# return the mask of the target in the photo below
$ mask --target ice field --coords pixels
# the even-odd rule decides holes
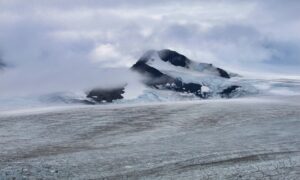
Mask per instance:
[[[43,178],[48,179],[102,179],[207,179],[297,179],[300,175],[300,96],[272,96],[268,97],[194,101],[128,105],[87,106],[38,109],[18,112],[2,112],[0,116],[0,179],[14,178],[19,179]]]

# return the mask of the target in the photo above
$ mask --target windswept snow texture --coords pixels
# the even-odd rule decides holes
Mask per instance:
[[[134,179],[293,179],[300,179],[300,96],[282,96],[277,98],[256,98],[244,99],[208,100],[188,102],[145,105],[118,105],[96,106],[45,110],[23,113],[2,112],[0,116],[0,179]]]

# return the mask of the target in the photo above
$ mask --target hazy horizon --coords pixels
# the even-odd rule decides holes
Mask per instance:
[[[244,75],[249,74],[264,77],[298,77],[300,64],[300,35],[299,31],[300,25],[298,19],[300,2],[295,0],[284,2],[277,0],[255,1],[239,1],[235,0],[223,1],[214,0],[210,1],[176,1],[156,0],[152,1],[120,0],[84,1],[72,0],[55,0],[49,1],[31,0],[27,1],[15,0],[0,0],[0,91],[3,94],[39,85],[39,88],[60,90],[69,89],[84,89],[95,85],[112,83],[116,79],[130,79],[135,76],[125,70],[136,62],[143,53],[150,49],[173,49],[195,61],[211,63],[230,71]]]

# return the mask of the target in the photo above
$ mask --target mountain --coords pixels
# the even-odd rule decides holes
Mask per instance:
[[[243,84],[230,79],[236,74],[230,73],[223,69],[207,63],[201,63],[194,61],[179,53],[168,49],[157,51],[152,50],[145,53],[130,69],[143,77],[145,86],[148,87],[151,93],[159,91],[170,91],[178,93],[182,95],[191,95],[202,99],[214,97],[230,98],[247,94],[247,88]],[[87,93],[87,97],[93,101],[98,103],[107,102],[111,102],[118,99],[123,99],[126,91],[126,85],[110,89],[96,88]]]
[[[189,59],[185,56],[175,51],[174,51],[167,49],[163,49],[165,50],[158,51],[154,51],[152,50],[145,53],[132,68],[135,69],[140,69],[137,67],[143,64],[152,67],[156,68],[159,70],[175,70],[179,71],[181,69],[180,68],[192,71],[201,72],[207,74],[209,74],[219,76],[225,78],[230,78],[230,75],[224,70],[220,68],[216,67],[215,68],[212,64],[204,63],[198,63],[193,61]],[[147,69],[142,70],[143,71]]]

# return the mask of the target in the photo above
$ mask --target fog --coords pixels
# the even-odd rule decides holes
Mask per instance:
[[[123,85],[129,83],[136,83],[136,81],[139,81],[138,77],[132,72],[124,68],[117,68],[103,69],[91,67],[85,67],[77,68],[73,69],[72,67],[66,68],[61,68],[53,69],[42,71],[32,72],[32,69],[14,69],[2,74],[2,78],[0,80],[1,86],[0,90],[2,96],[14,96],[39,95],[57,92],[84,92],[96,87],[105,88],[111,88]],[[66,71],[70,71],[67,74]]]
[[[1,96],[12,95],[21,95],[59,91],[84,91],[89,88],[97,86],[111,86],[129,81],[136,81],[136,76],[127,70],[147,49],[157,49],[170,48],[184,54],[194,60],[204,62],[213,63],[233,72],[258,74],[263,73],[282,75],[299,75],[300,59],[300,53],[299,12],[297,8],[300,2],[296,0],[285,2],[275,0],[257,1],[238,1],[234,0],[224,1],[215,0],[211,1],[131,1],[127,0],[101,1],[77,1],[63,0],[44,1],[32,0],[27,1],[15,0],[0,0],[0,92]]]

